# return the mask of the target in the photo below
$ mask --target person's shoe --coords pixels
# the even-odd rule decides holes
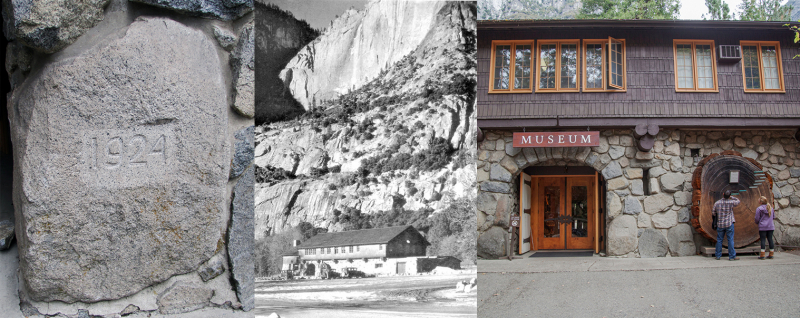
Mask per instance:
[[[770,251],[768,256],[765,258],[769,259],[773,259],[774,253],[774,251]]]
[[[765,258],[765,252],[761,251],[763,252],[760,252],[760,254],[758,258],[760,260],[764,260]]]
[[[734,261],[739,260],[739,257],[735,257],[733,258],[729,258],[729,261]]]
[[[718,256],[716,256],[716,260],[720,260],[720,257]]]

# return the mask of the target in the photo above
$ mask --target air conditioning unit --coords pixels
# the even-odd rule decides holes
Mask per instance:
[[[721,62],[735,63],[742,59],[741,49],[739,45],[718,45],[718,61]]]

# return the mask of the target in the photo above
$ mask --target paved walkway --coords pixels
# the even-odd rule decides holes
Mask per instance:
[[[789,265],[794,264],[800,265],[800,256],[778,251],[773,260],[758,260],[756,255],[739,255],[740,261],[728,261],[724,254],[722,259],[717,260],[713,257],[698,256],[646,258],[620,258],[593,256],[589,257],[543,257],[531,258],[529,253],[522,256],[523,258],[510,261],[506,259],[496,260],[478,260],[478,273],[542,273],[620,271],[642,271],[680,269],[709,268],[747,266]]]

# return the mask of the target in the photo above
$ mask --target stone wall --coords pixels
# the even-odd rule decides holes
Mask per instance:
[[[691,177],[699,161],[705,156],[731,149],[742,153],[744,157],[756,159],[775,180],[773,191],[777,204],[775,237],[778,243],[793,246],[800,246],[800,197],[796,194],[800,187],[800,167],[796,167],[798,144],[791,130],[750,131],[664,130],[658,133],[653,149],[647,153],[636,150],[632,130],[603,130],[601,134],[599,146],[582,148],[513,148],[512,143],[512,132],[487,131],[485,140],[479,144],[477,175],[479,187],[477,211],[479,237],[478,242],[479,257],[494,258],[505,255],[504,241],[510,216],[518,211],[519,172],[526,167],[536,165],[549,166],[580,165],[594,167],[607,181],[606,203],[606,219],[607,255],[622,257],[651,257],[696,255],[698,246],[711,244],[691,227]],[[699,157],[692,157],[692,149],[697,149]]]
[[[200,310],[207,316],[229,316],[253,309],[253,114],[254,62],[253,1],[143,1],[135,3],[123,0],[71,1],[36,0],[32,1],[3,1],[4,32],[9,41],[6,65],[12,88],[7,100],[14,155],[13,196],[19,257],[19,292],[22,312],[27,316],[56,315],[61,317],[175,314]]]

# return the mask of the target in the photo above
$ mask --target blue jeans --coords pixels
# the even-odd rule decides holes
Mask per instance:
[[[734,227],[735,223],[732,223],[730,227],[726,228],[717,228],[717,239],[715,253],[716,258],[720,258],[722,250],[722,242],[723,236],[727,236],[728,246],[729,259],[732,259],[736,257],[736,253],[734,249],[733,236],[734,238]]]

